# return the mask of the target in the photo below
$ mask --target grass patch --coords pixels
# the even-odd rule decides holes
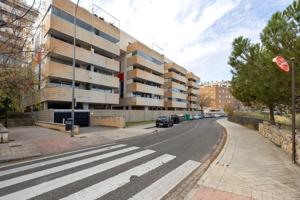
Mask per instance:
[[[152,120],[148,121],[140,121],[130,122],[126,122],[126,127],[130,127],[142,125],[151,124],[155,125],[155,120]]]
[[[255,112],[236,112],[235,115],[239,116],[252,118],[264,120],[269,121],[269,114],[265,113]],[[291,126],[291,115],[275,115],[275,122],[278,123],[286,125]],[[296,127],[299,128],[300,128],[300,114],[296,114]]]

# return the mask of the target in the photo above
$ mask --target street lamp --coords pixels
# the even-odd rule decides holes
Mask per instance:
[[[293,56],[291,59],[290,57],[291,65],[291,71],[292,87],[291,85],[292,91],[292,146],[293,162],[296,163],[296,130],[295,118],[296,114],[295,101],[295,92],[296,94],[295,87],[295,68],[294,63],[295,59]]]
[[[73,70],[72,77],[72,109],[71,116],[72,120],[71,127],[71,137],[74,137],[74,121],[75,115],[74,111],[75,103],[75,65],[76,59],[75,61],[76,53],[76,26],[77,10],[79,2],[79,0],[77,0],[77,3],[75,8],[74,21],[73,27],[74,27],[73,45],[73,62],[72,66]]]
[[[292,99],[292,158],[294,163],[296,163],[296,128],[295,117],[296,115],[295,100],[296,93],[295,88],[295,68],[294,63],[295,59],[293,56],[291,59],[290,57],[291,65],[291,77],[292,83],[291,81]],[[287,73],[290,69],[288,62],[281,56],[276,56],[273,60],[281,70]]]

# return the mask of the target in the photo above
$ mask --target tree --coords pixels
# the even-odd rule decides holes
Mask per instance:
[[[202,116],[203,114],[204,116],[204,108],[210,106],[211,102],[212,102],[212,98],[207,94],[205,93],[201,93],[199,97],[199,104]]]
[[[39,14],[37,10],[33,8],[37,1],[33,1],[32,5],[28,6],[21,0],[7,0],[2,3],[4,4],[2,16],[0,23],[0,97],[0,115],[5,113],[6,123],[7,121],[7,111],[11,110],[22,111],[22,103],[24,96],[29,94],[36,97],[36,85],[37,83],[34,72],[31,67],[31,62],[35,52],[32,49],[32,43],[35,32],[38,29],[34,25]]]
[[[270,111],[270,121],[274,124],[274,109],[278,106],[282,106],[289,105],[291,93],[290,88],[291,79],[289,75],[281,72],[272,62],[272,58],[278,55],[281,55],[287,58],[293,57],[300,58],[300,14],[300,1],[296,0],[282,12],[276,12],[269,21],[267,25],[263,30],[261,34],[261,43],[254,44],[253,45],[249,39],[241,37],[236,38],[233,42],[233,49],[228,63],[233,68],[232,72],[233,76],[231,84],[232,84],[232,93],[235,98],[247,105],[263,105],[268,107]],[[299,58],[296,62],[296,66],[300,66],[300,61]],[[300,76],[297,76],[297,82],[300,83]],[[297,69],[297,74],[300,74],[300,68]]]
[[[228,63],[232,66],[233,79],[232,77],[232,93],[235,98],[249,105],[247,106],[261,104],[266,105],[270,110],[270,121],[275,124],[274,113],[274,108],[278,105],[287,103],[289,98],[288,81],[287,83],[288,76],[283,74],[276,68],[272,62],[273,54],[260,44],[251,44],[250,40],[246,38],[240,37],[233,41],[233,50]]]

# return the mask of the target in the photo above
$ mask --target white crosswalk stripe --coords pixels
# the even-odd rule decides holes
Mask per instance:
[[[12,185],[16,184],[33,179],[50,174],[69,169],[82,165],[93,162],[101,160],[107,158],[124,153],[138,149],[140,148],[138,147],[131,147],[123,149],[104,154],[84,159],[55,167],[46,169],[41,171],[39,171],[21,176],[16,177],[8,180],[0,181],[0,188],[3,188]]]
[[[154,153],[156,151],[150,150],[145,150],[132,154],[101,164],[82,170],[71,174],[54,179],[43,183],[14,192],[0,197],[3,200],[28,199],[29,199],[45,193],[58,188],[62,187],[66,185],[94,175],[100,173],[118,166]]]
[[[108,193],[124,185],[129,182],[130,182],[130,177],[133,176],[140,176],[166,163],[174,159],[176,157],[171,155],[166,154],[147,162],[143,164],[126,171],[99,183],[91,186],[73,194],[65,198],[62,199],[65,200],[69,200],[80,199],[91,200],[99,198]]]
[[[188,161],[169,173],[146,188],[129,199],[132,200],[150,200],[157,199],[157,200],[162,198],[172,189],[178,184],[194,170],[198,167],[199,167],[200,163],[198,162],[192,161]]]
[[[10,169],[0,171],[0,177],[6,175],[11,175],[6,180],[0,179],[0,200],[30,199],[41,196],[44,198],[56,198],[64,196],[63,200],[71,200],[75,199],[94,200],[108,195],[108,197],[122,187],[121,191],[126,191],[127,187],[131,188],[135,182],[131,182],[131,177],[141,177],[139,183],[146,184],[128,200],[156,200],[161,199],[197,168],[202,163],[189,160],[178,166],[178,160],[175,155],[165,154],[161,155],[155,154],[155,151],[134,146],[127,146],[124,144],[110,144],[109,146],[86,149],[74,154],[68,154],[59,157],[55,156],[49,156],[46,160],[38,159],[36,163],[29,163],[23,162],[22,167],[17,163],[15,167],[11,166]],[[156,181],[152,182],[146,181],[147,176],[156,176]],[[103,172],[113,175],[105,179],[101,178]],[[117,174],[112,173],[114,168],[121,166],[118,170]],[[127,166],[127,164],[131,166],[125,171],[119,170]],[[87,185],[92,178],[95,181],[93,185]],[[163,174],[160,172],[168,168],[169,173]],[[17,176],[17,173],[23,171],[24,175]],[[26,185],[29,180],[35,181],[29,185]],[[95,175],[100,178],[99,182],[95,179]],[[66,188],[67,194],[61,193]],[[151,159],[145,156],[152,154]],[[69,186],[74,183],[75,188]],[[74,189],[81,185],[79,190]],[[38,169],[42,166],[46,167],[43,169]],[[169,168],[174,165],[174,170]],[[73,158],[81,158],[74,161]],[[73,188],[71,193],[68,189]],[[26,173],[27,169],[32,169]],[[103,159],[109,159],[107,162]],[[142,163],[139,159],[143,159]],[[130,197],[128,193],[126,197]],[[60,193],[54,194],[58,191]]]
[[[42,161],[46,159],[54,158],[60,156],[76,153],[90,150],[95,149],[97,149],[111,145],[113,145],[116,143],[108,143],[110,144],[106,144],[94,147],[90,147],[82,149],[74,150],[75,151],[70,151],[58,154],[48,156],[44,156],[40,158],[31,159],[27,161],[18,162],[17,164],[15,163],[9,164],[5,164],[1,166],[0,165],[0,170],[7,167],[14,166],[22,164],[30,163],[31,162]]]
[[[103,148],[90,151],[72,155],[55,159],[50,160],[42,162],[31,164],[23,166],[10,169],[2,171],[0,171],[0,176],[2,176],[6,175],[23,171],[36,168],[39,167],[52,164],[59,162],[66,161],[76,158],[78,158],[89,155],[102,152],[105,151],[123,147],[127,145],[122,144],[118,144],[120,145],[117,145],[106,147]]]

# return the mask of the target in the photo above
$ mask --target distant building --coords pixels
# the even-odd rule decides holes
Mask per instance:
[[[209,96],[211,98],[211,102],[209,108],[212,109],[224,109],[225,105],[229,105],[232,107],[236,110],[237,110],[241,109],[242,105],[239,101],[234,98],[231,93],[230,90],[231,85],[229,81],[214,81],[212,82],[207,82],[201,83],[200,88],[200,96],[203,95]]]
[[[31,61],[31,54],[30,50],[32,49],[32,26],[40,13],[34,8],[29,8],[31,7],[24,2],[26,1],[18,0],[0,0],[0,26],[0,66],[23,66],[27,64]]]

